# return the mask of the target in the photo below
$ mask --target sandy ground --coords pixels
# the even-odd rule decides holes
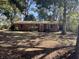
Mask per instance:
[[[76,44],[76,36],[70,33],[68,33],[68,34],[64,36],[60,35],[60,32],[53,32],[49,33],[41,32],[26,32],[12,31],[14,32],[10,31],[0,31],[0,59],[61,59],[61,57],[57,57],[61,55],[62,56],[70,51],[74,49],[74,45]],[[62,58],[64,58],[63,56]]]

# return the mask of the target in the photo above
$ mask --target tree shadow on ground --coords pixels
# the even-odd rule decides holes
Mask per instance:
[[[71,55],[66,59],[77,59],[75,58],[76,56],[75,50],[72,54],[71,52]]]
[[[37,55],[44,54],[44,55],[41,56],[41,55],[39,59],[45,59],[46,56],[57,50],[60,50],[65,48],[70,49],[73,48],[74,46],[64,46],[64,47],[57,47],[57,48],[45,48],[45,47],[27,47],[27,46],[19,46],[19,47],[0,47],[0,48],[2,48],[2,50],[4,50],[5,52],[3,52],[4,56],[6,54],[6,56],[5,57],[6,57],[6,59],[10,58],[9,59],[15,58],[16,57],[16,59],[18,59],[18,58],[22,58],[22,59],[32,59],[32,58],[35,58],[38,59],[38,58],[36,57]],[[36,48],[37,50],[28,51],[29,50],[25,51],[26,49],[31,48],[31,49]],[[56,56],[54,58],[56,58],[56,59],[63,59],[63,57],[62,58],[58,56]],[[20,50],[17,50],[17,48],[26,48],[24,50],[21,50],[21,51]],[[62,53],[60,54],[60,53],[57,53],[61,55]],[[17,56],[18,54],[19,56]],[[7,51],[9,51],[7,52]],[[12,57],[12,56],[14,56]],[[9,57],[7,58],[7,57]],[[40,49],[40,50],[39,49]],[[1,50],[0,50],[1,51]],[[1,53],[1,52],[0,53]],[[17,56],[17,57],[16,56]],[[52,56],[51,56],[52,57]],[[5,59],[5,58],[4,59]],[[51,58],[52,59],[52,58]]]
[[[46,32],[46,34],[44,33],[45,34],[41,33],[43,34],[39,33],[38,35],[35,35],[27,33],[18,33],[20,34],[16,33],[8,33],[0,32],[0,59],[29,59],[36,58],[37,59],[36,56],[39,55],[44,54],[40,57],[39,58],[39,59],[43,59],[48,55],[57,50],[61,50],[61,49],[66,48],[70,49],[72,46],[57,47],[53,48],[39,47],[34,47],[37,45],[42,41],[38,40],[37,39],[37,38],[41,38],[40,37],[48,35]],[[30,49],[37,48],[35,50],[29,51],[27,50],[28,48],[32,48]],[[20,48],[24,49],[22,50],[17,50]],[[34,40],[36,41],[33,41]]]
[[[29,58],[29,59],[31,59],[36,56],[36,55],[45,54],[38,59],[44,59],[44,58],[53,52],[57,50],[60,50],[65,48],[70,48],[75,46],[64,46],[64,47],[57,47],[57,48],[33,47],[33,48],[39,48],[43,50],[37,50],[37,51],[28,51],[26,52],[27,53],[21,56],[24,56],[27,59]],[[58,58],[58,59],[61,59],[61,57],[60,56],[55,56],[54,58]],[[62,54],[62,53],[58,53],[58,54]],[[52,57],[52,55],[51,56]],[[64,55],[63,55],[64,56]],[[51,58],[52,59],[52,58]],[[62,59],[63,59],[63,58]]]

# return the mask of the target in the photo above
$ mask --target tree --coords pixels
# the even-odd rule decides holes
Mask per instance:
[[[25,15],[24,21],[25,20],[27,20],[25,19],[29,17],[28,14],[29,16],[29,11],[31,4],[32,6],[33,0],[8,0],[13,4],[19,9],[21,13]]]
[[[35,21],[35,19],[34,15],[28,15],[28,17],[25,17],[27,18],[23,21]]]
[[[75,50],[75,59],[79,59],[79,15],[78,15],[77,19],[78,17],[78,25],[77,30],[78,28],[77,33],[77,37]],[[79,10],[78,13],[79,14]]]
[[[75,59],[79,59],[79,24],[78,27],[78,32],[77,39],[75,52],[76,52],[75,57]]]
[[[10,5],[8,0],[4,1],[5,0],[1,0],[6,3],[0,4],[0,9],[3,14],[7,16],[8,19],[10,19],[12,25],[12,21],[13,17],[12,19],[13,15],[12,17],[14,11],[13,7]]]
[[[58,10],[55,8],[61,8],[62,6],[63,10],[63,13],[62,11],[63,15],[63,18],[62,23],[63,21],[62,26],[63,24],[62,33],[63,35],[66,34],[66,18],[67,12],[69,9],[75,9],[76,8],[77,2],[79,0],[33,0],[36,1],[36,2],[38,9],[45,8],[49,10],[52,9],[54,10],[51,10],[53,14],[53,19],[55,16],[56,12],[54,11]],[[52,6],[54,7],[51,7]],[[75,8],[74,8],[74,7],[75,7]]]
[[[47,14],[46,9],[45,8],[41,8],[38,13],[39,19],[43,19],[46,20],[48,15]],[[41,21],[42,20],[40,20],[40,21]]]
[[[67,2],[68,1],[64,0],[63,4],[64,3],[63,9],[64,7],[63,14],[63,23],[62,34],[65,35],[66,33],[66,13],[67,9],[66,11],[67,6]]]
[[[6,0],[4,1],[4,0],[0,0],[1,2],[0,2],[0,9],[2,14],[4,14],[5,16],[7,16],[7,19],[9,19],[11,24],[10,26],[12,26],[13,25],[13,21],[16,15],[16,13],[20,12],[20,9],[19,8],[17,8],[17,6],[12,2],[13,0]],[[2,2],[3,1],[3,2]],[[4,3],[3,3],[4,2]]]

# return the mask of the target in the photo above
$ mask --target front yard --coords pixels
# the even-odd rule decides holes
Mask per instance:
[[[60,32],[53,32],[49,33],[41,32],[21,32],[17,31],[19,32],[15,31],[0,31],[0,59],[63,59],[63,58],[67,59],[71,54],[72,53],[74,52],[74,47],[76,43],[76,36],[70,33],[68,33],[68,34],[64,36],[60,35]]]

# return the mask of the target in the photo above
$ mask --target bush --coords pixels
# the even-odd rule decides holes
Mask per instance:
[[[7,29],[9,27],[6,25],[0,25],[0,30]]]
[[[72,19],[70,23],[70,30],[75,33],[77,32],[78,22],[77,20]]]

